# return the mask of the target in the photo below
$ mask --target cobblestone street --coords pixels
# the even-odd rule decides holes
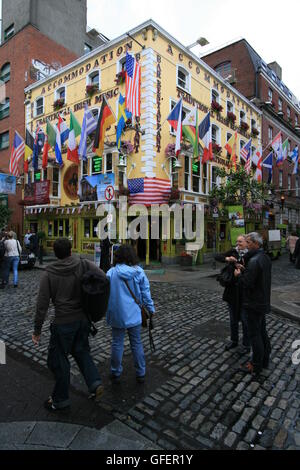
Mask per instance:
[[[143,331],[145,352],[147,357],[147,380],[144,386],[136,386],[128,340],[125,347],[124,370],[121,384],[112,386],[109,380],[109,365],[111,338],[104,321],[100,322],[98,335],[91,340],[92,352],[102,374],[106,391],[102,402],[98,406],[163,449],[300,449],[300,365],[293,365],[291,358],[293,353],[292,344],[295,340],[300,340],[300,324],[274,314],[268,315],[267,326],[272,346],[270,367],[257,382],[238,371],[238,366],[247,361],[247,356],[241,356],[236,352],[224,352],[224,345],[229,339],[229,318],[226,304],[220,300],[221,296],[213,278],[202,285],[189,287],[170,283],[152,282],[152,293],[157,313],[154,335],[156,352],[151,355],[147,333]],[[41,270],[20,272],[20,285],[18,289],[8,288],[0,293],[0,339],[4,340],[9,350],[13,350],[46,368],[46,361],[49,332],[49,318],[44,326],[41,345],[37,348],[33,347],[31,339],[33,315]],[[273,265],[275,285],[300,281],[300,273],[284,258]],[[71,384],[82,392],[86,390],[78,370],[74,364]]]

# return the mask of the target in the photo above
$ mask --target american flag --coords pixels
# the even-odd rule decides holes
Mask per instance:
[[[252,140],[250,139],[242,148],[240,151],[240,158],[241,158],[246,161],[245,168],[247,174],[249,174],[251,169],[251,144]]]
[[[18,133],[19,132],[15,131],[14,141],[13,144],[10,161],[9,166],[9,173],[15,176],[19,176],[20,174],[18,167],[18,164],[20,160],[25,154],[25,143],[24,141]]]
[[[157,178],[137,178],[133,179],[128,179],[128,188],[130,192],[129,201],[130,204],[143,204],[149,206],[155,204],[160,204],[167,203],[171,192],[171,181]]]
[[[126,52],[126,109],[131,112],[133,116],[140,116],[140,93],[141,71],[141,66],[137,62],[131,55]]]

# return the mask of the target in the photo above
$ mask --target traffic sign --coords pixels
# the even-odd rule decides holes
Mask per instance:
[[[106,187],[105,192],[105,199],[109,201],[113,199],[114,195],[114,190],[113,186],[110,185]]]

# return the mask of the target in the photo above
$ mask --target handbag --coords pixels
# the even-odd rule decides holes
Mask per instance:
[[[140,307],[141,311],[142,323],[142,327],[147,328],[148,324],[148,319],[149,321],[149,339],[151,351],[153,352],[155,351],[155,347],[151,331],[154,327],[151,314],[145,306],[141,303],[138,300],[134,294],[129,286],[128,282],[125,279],[124,281],[131,295],[138,306]]]
[[[216,278],[218,282],[219,282],[221,286],[226,287],[230,286],[233,283],[234,279],[234,273],[235,265],[232,263],[230,263],[223,267],[221,271],[217,276]]]

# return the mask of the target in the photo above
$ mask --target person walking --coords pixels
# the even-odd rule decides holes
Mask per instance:
[[[13,270],[13,283],[15,288],[19,287],[18,286],[18,267],[22,250],[22,248],[18,240],[14,239],[14,231],[9,231],[7,235],[7,240],[4,241],[5,252],[4,257],[4,265],[3,288],[8,284],[9,280],[9,275],[11,267]]]
[[[266,327],[266,316],[270,310],[271,280],[271,268],[272,266],[270,258],[264,253],[262,237],[257,232],[252,232],[247,235],[248,254],[246,256],[246,268],[240,267],[236,268],[234,274],[239,284],[243,289],[243,306],[245,310],[249,332],[249,336],[253,354],[252,359],[241,369],[252,374],[257,378],[263,369],[269,367],[269,359],[271,350],[271,346]]]
[[[107,323],[112,329],[112,339],[111,362],[110,372],[112,381],[118,384],[123,370],[122,361],[124,346],[124,340],[126,329],[129,337],[131,349],[133,355],[136,374],[136,379],[138,383],[144,383],[146,371],[145,357],[141,337],[141,325],[142,323],[141,310],[131,294],[129,287],[140,303],[146,306],[152,316],[155,312],[154,304],[151,297],[149,282],[142,268],[138,266],[138,259],[133,248],[128,245],[121,245],[115,253],[113,267],[108,271],[107,275],[111,283],[110,294],[107,313]]]
[[[295,259],[294,255],[296,244],[298,240],[299,237],[298,237],[296,232],[292,232],[287,239],[287,246],[289,250],[290,261],[295,263]]]
[[[31,231],[28,229],[24,237],[24,247],[28,249],[30,248],[30,238],[32,235]]]
[[[54,319],[50,326],[50,338],[47,364],[55,379],[55,384],[52,395],[44,402],[45,408],[50,411],[68,411],[70,407],[69,391],[70,381],[70,365],[68,357],[71,354],[75,360],[84,378],[92,398],[98,401],[103,394],[104,390],[99,372],[91,356],[88,337],[90,332],[91,325],[83,311],[81,304],[81,290],[80,279],[83,273],[89,270],[105,276],[105,274],[91,262],[84,260],[84,265],[79,258],[72,256],[71,243],[67,238],[59,238],[54,243],[54,251],[57,261],[47,266],[41,278],[37,302],[32,339],[35,345],[39,344],[42,328],[51,299],[55,308],[55,314]]]
[[[242,345],[239,352],[245,354],[250,352],[250,344],[246,315],[242,305],[242,289],[238,284],[236,279],[233,275],[231,284],[225,287],[222,299],[228,303],[230,318],[231,341],[225,346],[225,350],[235,349],[238,345],[239,339],[239,323],[242,322],[242,332],[243,334]],[[216,262],[217,261],[230,264],[232,269],[232,275],[234,272],[234,267],[237,263],[244,264],[244,257],[248,251],[247,246],[246,237],[243,235],[239,235],[235,247],[225,253],[215,255]]]
[[[299,237],[296,243],[294,253],[295,263],[295,267],[296,269],[300,269],[300,239]]]
[[[111,267],[110,258],[110,251],[111,243],[108,236],[107,237],[102,240],[101,239],[100,246],[101,250],[100,265],[100,269],[102,269],[106,274]]]

